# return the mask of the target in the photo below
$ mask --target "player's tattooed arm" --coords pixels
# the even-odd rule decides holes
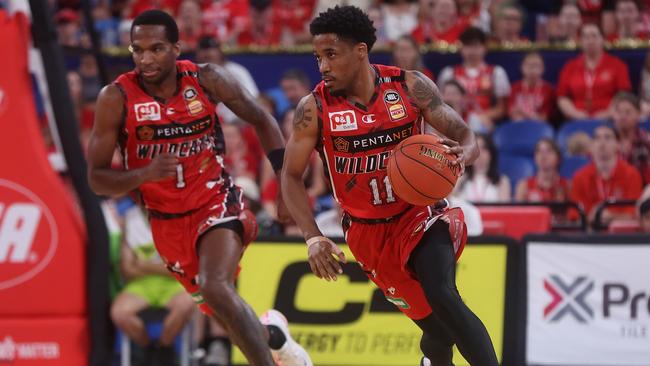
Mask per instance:
[[[474,134],[458,113],[443,101],[439,90],[433,81],[419,71],[408,71],[406,75],[406,82],[411,99],[418,105],[425,120],[431,126],[437,131],[447,137],[445,144],[449,145],[453,145],[450,150],[457,155],[462,162],[468,165],[472,163],[478,156],[479,151]]]
[[[314,95],[310,94],[302,98],[295,111],[293,123],[293,132],[287,143],[284,168],[282,175],[282,193],[290,213],[301,230],[306,241],[310,239],[315,242],[308,246],[308,258],[311,270],[317,277],[328,280],[335,280],[341,272],[341,267],[338,261],[345,261],[345,256],[335,244],[329,240],[322,238],[322,234],[315,222],[313,214],[303,180],[305,170],[309,163],[313,150],[318,144],[319,135],[318,108]]]
[[[273,150],[284,147],[284,140],[278,124],[274,117],[258,104],[254,97],[237,81],[233,75],[224,68],[218,65],[210,64],[205,64],[200,66],[199,79],[200,84],[214,102],[221,101],[240,118],[244,121],[253,125],[260,140],[264,148],[267,153]]]

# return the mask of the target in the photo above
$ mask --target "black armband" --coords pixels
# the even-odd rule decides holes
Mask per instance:
[[[274,171],[279,171],[282,169],[283,165],[285,150],[284,148],[280,148],[270,151],[267,155],[268,159],[273,167]]]

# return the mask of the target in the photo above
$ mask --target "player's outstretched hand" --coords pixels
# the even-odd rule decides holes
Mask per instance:
[[[337,281],[337,274],[343,274],[342,268],[339,262],[346,263],[346,259],[344,254],[338,246],[328,238],[321,236],[308,239],[308,257],[310,266],[313,273],[318,277],[328,281],[332,280]]]
[[[179,159],[175,156],[169,153],[161,153],[154,158],[149,165],[145,167],[145,181],[157,181],[177,175],[179,163]]]

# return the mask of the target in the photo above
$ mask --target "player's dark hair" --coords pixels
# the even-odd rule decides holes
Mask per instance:
[[[485,45],[487,41],[486,34],[480,29],[476,27],[469,27],[463,31],[459,37],[460,42],[464,45],[469,45],[478,43],[484,45]]]
[[[167,13],[160,10],[154,9],[152,10],[148,10],[141,13],[135,18],[131,26],[131,39],[133,36],[133,31],[136,26],[143,25],[161,25],[165,27],[165,32],[167,40],[172,43],[177,43],[179,40],[179,29],[174,19]]]
[[[360,8],[353,6],[337,6],[330,8],[325,11],[320,13],[310,24],[310,33],[314,36],[321,34],[333,33],[341,38],[356,42],[361,42],[366,44],[369,52],[371,50],[376,40],[376,30],[368,16]]]

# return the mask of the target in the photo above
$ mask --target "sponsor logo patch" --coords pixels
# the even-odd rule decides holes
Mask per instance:
[[[384,102],[388,104],[393,104],[398,103],[401,99],[400,95],[397,91],[393,90],[386,90],[384,93]]]
[[[338,137],[333,140],[333,141],[336,151],[343,152],[348,152],[349,150],[350,142],[343,138],[339,137]]]
[[[362,121],[365,123],[370,124],[376,122],[376,119],[374,114],[368,114],[362,116]]]
[[[332,131],[340,131],[357,130],[358,128],[356,117],[356,115],[353,110],[343,110],[345,111],[331,112],[329,113],[329,117]]]
[[[396,121],[402,119],[406,117],[406,110],[403,104],[396,104],[389,107],[389,114],[392,121]]]
[[[157,102],[149,102],[147,103],[139,103],[134,105],[134,110],[137,122],[146,121],[153,121],[161,119],[160,106]]]

